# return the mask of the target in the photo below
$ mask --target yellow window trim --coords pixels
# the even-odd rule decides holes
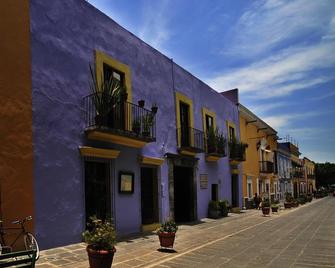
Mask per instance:
[[[213,119],[213,126],[215,131],[216,127],[216,113],[211,111],[208,109],[204,107],[202,109],[203,125],[203,130],[205,134],[206,132],[206,115],[211,116]]]
[[[231,121],[227,120],[226,122],[227,126],[227,132],[228,140],[232,139],[231,138],[230,136],[229,127],[232,127],[235,131],[234,130],[235,136],[234,138],[236,138],[236,128],[235,124]]]
[[[184,95],[178,92],[175,92],[176,104],[176,125],[178,130],[181,126],[180,119],[180,109],[179,105],[181,101],[182,102],[188,105],[189,105],[189,120],[190,126],[188,127],[194,128],[193,108],[193,102],[191,99]],[[178,147],[180,147],[181,141],[181,135],[179,131],[177,131],[178,135],[177,139],[178,143]],[[192,145],[193,143],[193,137],[192,135],[190,141]]]
[[[125,77],[124,76],[125,81],[125,85],[127,90],[129,103],[130,102],[132,102],[132,96],[131,77],[131,73],[130,69],[128,65],[122,63],[108,55],[100,51],[96,50],[96,59],[95,57],[96,65],[96,75],[98,84],[101,85],[102,81],[103,73],[103,64],[105,63],[113,68],[118,71],[124,73]]]
[[[118,157],[120,153],[120,151],[109,149],[96,148],[94,147],[82,146],[80,147],[79,148],[80,154],[83,156],[94,157],[110,159],[114,159]]]

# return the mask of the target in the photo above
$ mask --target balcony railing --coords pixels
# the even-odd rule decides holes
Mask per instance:
[[[245,161],[246,157],[245,156],[245,151],[247,147],[247,144],[242,143],[234,141],[233,142],[229,142],[229,157],[231,160],[240,161]]]
[[[291,173],[291,177],[294,178],[303,178],[304,176],[304,174],[302,168],[298,167],[294,167],[293,169],[292,167]]]
[[[263,173],[274,173],[274,163],[270,161],[259,161],[260,168],[260,172]]]
[[[206,151],[205,150],[205,145],[204,132],[197,129],[186,126],[182,126],[182,127],[177,129],[177,136],[180,137],[180,148],[184,150],[190,151],[198,153]]]
[[[225,157],[226,155],[226,141],[224,138],[220,137],[208,137],[208,135],[207,134],[206,141],[206,153],[220,157]]]
[[[86,123],[86,129],[97,129],[113,133],[114,134],[125,136],[150,142],[151,141],[155,141],[156,135],[156,130],[155,113],[132,103],[125,101],[117,101],[109,95],[100,93],[94,93],[84,98],[85,119]]]

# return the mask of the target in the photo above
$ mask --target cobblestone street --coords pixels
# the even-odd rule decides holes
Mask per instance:
[[[120,242],[116,245],[117,250],[112,267],[335,267],[335,198],[327,197],[294,209],[283,210],[268,217],[261,216],[261,211],[252,210],[239,214],[230,214],[230,217],[217,220],[206,219],[201,223],[193,225],[181,225],[177,234],[175,245],[175,252],[159,252],[159,243],[156,235],[149,235]],[[65,247],[42,251],[37,267],[43,268],[54,267],[88,267],[85,245],[81,243]]]

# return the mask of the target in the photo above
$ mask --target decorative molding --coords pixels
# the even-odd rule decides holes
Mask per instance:
[[[81,155],[83,156],[94,157],[111,159],[115,159],[119,156],[120,152],[121,151],[110,149],[105,149],[92,147],[84,146],[80,146],[79,149]]]
[[[208,154],[207,156],[206,154],[206,161],[209,162],[217,162],[221,157],[217,155],[212,155]]]
[[[144,156],[140,156],[139,158],[139,162],[142,164],[153,165],[159,166],[163,164],[165,160],[166,159],[161,158],[157,158]]]
[[[94,131],[88,131],[87,134],[88,139],[104,141],[122,145],[135,148],[141,148],[145,146],[147,142],[145,141],[137,140],[132,138],[114,134],[110,133],[103,132],[96,130],[92,130]]]

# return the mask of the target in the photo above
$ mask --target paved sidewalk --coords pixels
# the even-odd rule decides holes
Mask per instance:
[[[114,258],[113,267],[144,267],[148,266],[152,267],[157,265],[160,267],[192,267],[189,262],[188,265],[183,265],[183,260],[186,256],[188,261],[197,265],[201,259],[211,255],[211,251],[215,252],[209,248],[230,238],[243,236],[250,237],[250,234],[246,234],[248,231],[261,225],[275,225],[271,222],[290,214],[295,213],[301,209],[307,210],[310,205],[312,207],[323,200],[321,199],[294,209],[283,210],[268,217],[262,216],[262,212],[257,210],[249,210],[244,213],[238,214],[229,214],[229,217],[216,220],[207,219],[203,219],[200,223],[192,225],[180,225],[176,236],[175,247],[175,252],[165,252],[159,251],[159,243],[157,235],[152,234],[120,242],[116,245],[117,251]],[[84,242],[83,243],[47,250],[41,252],[41,257],[37,264],[38,268],[61,267],[69,267],[88,268],[88,262]],[[197,250],[200,251],[200,259],[198,254],[192,261],[192,256],[187,257]],[[206,256],[201,256],[201,250],[206,247],[210,247],[204,251],[209,251]],[[221,263],[231,259],[219,257]],[[178,265],[174,265],[174,259],[179,259]],[[231,249],[235,246],[236,242],[232,241]],[[229,247],[225,249],[225,253],[229,252]]]

